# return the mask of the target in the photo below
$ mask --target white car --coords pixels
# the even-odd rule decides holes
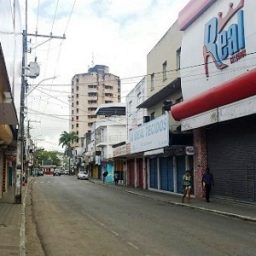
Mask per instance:
[[[89,177],[88,173],[80,171],[79,173],[78,171],[77,178],[78,179],[82,179],[80,180],[84,179],[82,180],[88,180],[89,178]]]

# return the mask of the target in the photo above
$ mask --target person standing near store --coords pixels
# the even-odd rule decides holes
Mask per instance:
[[[212,173],[210,173],[210,169],[208,168],[206,168],[205,172],[202,177],[202,186],[205,192],[205,196],[206,202],[210,202],[210,195],[212,186],[214,186],[214,181]]]
[[[183,188],[184,190],[182,199],[182,203],[184,203],[184,200],[187,194],[188,200],[188,202],[190,202],[190,198],[192,186],[192,178],[191,174],[189,170],[187,170],[183,176]]]

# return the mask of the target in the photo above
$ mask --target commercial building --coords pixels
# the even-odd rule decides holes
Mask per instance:
[[[71,118],[70,125],[70,131],[74,131],[78,135],[79,139],[74,145],[76,149],[83,148],[83,144],[84,138],[86,133],[92,129],[93,124],[97,119],[95,112],[98,106],[102,104],[111,103],[115,103],[120,102],[120,80],[118,76],[109,73],[109,67],[102,65],[95,65],[94,67],[90,68],[87,73],[77,74],[72,78],[72,81],[70,109]]]
[[[204,169],[208,166],[213,174],[215,181],[214,191],[215,196],[225,197],[248,201],[256,201],[256,134],[255,130],[256,120],[256,67],[255,63],[256,41],[256,18],[255,14],[256,2],[248,0],[217,1],[213,0],[207,1],[191,0],[179,15],[179,27],[184,33],[182,42],[181,59],[181,82],[184,101],[172,107],[171,112],[176,120],[181,120],[181,127],[183,131],[193,131],[195,152],[194,159],[196,196],[201,196],[201,179]]]
[[[137,108],[147,110],[147,116],[144,116],[144,123],[139,126],[129,130],[128,146],[129,153],[127,156],[127,184],[131,186],[154,190],[163,192],[178,193],[182,193],[182,177],[186,169],[191,169],[193,165],[193,158],[186,154],[186,146],[192,146],[192,133],[182,133],[180,130],[180,123],[175,121],[166,110],[172,104],[182,101],[181,87],[179,73],[179,63],[182,34],[179,30],[177,23],[174,23],[166,33],[152,49],[147,56],[147,91],[146,93],[147,97],[144,101],[137,105]]]
[[[109,104],[104,104],[98,107],[95,113],[98,117],[98,120],[93,124],[93,128],[87,137],[88,141],[86,142],[87,146],[85,150],[85,161],[91,176],[91,177],[99,179],[101,178],[104,171],[108,171],[108,175],[106,178],[106,182],[113,182],[114,173],[115,169],[115,162],[113,158],[113,145],[125,141],[127,137],[126,128],[125,104],[121,103],[107,103]]]
[[[18,124],[17,114],[19,110],[20,100],[20,84],[21,80],[20,75],[22,47],[21,26],[21,21],[19,1],[15,0],[10,1],[0,1],[0,61],[0,201],[14,202],[15,198],[16,170],[17,133],[16,127]],[[20,187],[20,183],[16,185]]]

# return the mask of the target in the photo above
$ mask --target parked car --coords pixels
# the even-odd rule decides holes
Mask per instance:
[[[64,175],[69,175],[69,170],[64,170]]]
[[[43,176],[44,175],[44,171],[40,169],[37,171],[37,176]]]
[[[80,171],[79,173],[78,171],[77,178],[78,179],[82,179],[80,180],[84,179],[82,180],[88,180],[89,178],[89,176],[87,172]]]
[[[53,173],[53,176],[61,176],[61,173],[59,169],[55,169]]]

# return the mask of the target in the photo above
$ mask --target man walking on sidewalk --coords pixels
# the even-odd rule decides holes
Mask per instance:
[[[214,186],[214,181],[213,176],[210,172],[209,168],[206,168],[206,170],[202,178],[202,185],[205,192],[205,194],[206,202],[210,202],[210,197],[211,187]]]

